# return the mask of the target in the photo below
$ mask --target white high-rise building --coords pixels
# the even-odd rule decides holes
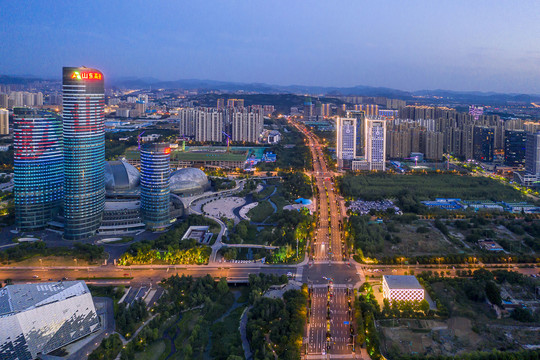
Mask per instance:
[[[369,165],[369,170],[378,170],[383,171],[385,170],[386,152],[386,120],[366,118],[365,125],[365,137],[366,135],[365,148],[366,160]]]
[[[198,110],[193,108],[184,108],[179,111],[178,116],[179,116],[178,120],[179,124],[179,135],[182,137],[195,137],[195,118]]]
[[[357,128],[356,126],[357,118],[346,118],[338,117],[336,124],[336,156],[338,163],[338,169],[352,169],[352,162],[356,156],[356,146]]]
[[[202,142],[222,142],[223,120],[223,112],[215,109],[207,109],[205,110],[197,111],[195,118],[195,140]]]
[[[33,94],[34,98],[34,105],[38,106],[42,106],[44,103],[44,99],[43,94],[42,92],[38,92]]]
[[[23,105],[26,106],[34,106],[35,104],[34,99],[35,101],[34,94],[29,92],[24,92],[23,99]]]
[[[47,354],[99,329],[101,325],[89,289],[83,281],[66,281],[64,282],[9,285],[0,289],[0,359],[7,360],[31,360],[37,358],[38,354]]]
[[[12,106],[15,107],[20,107],[24,105],[24,96],[23,92],[11,92],[9,96],[9,98],[13,101]]]
[[[232,132],[231,136],[233,142],[247,142],[254,143],[259,141],[259,137],[263,130],[263,118],[260,112],[256,111],[234,111],[231,116]]]

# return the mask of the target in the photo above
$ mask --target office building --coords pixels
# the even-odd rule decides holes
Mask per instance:
[[[346,118],[356,118],[356,156],[361,156],[365,155],[364,151],[365,133],[364,134],[365,128],[364,124],[365,122],[365,111],[353,110],[355,111],[346,111]]]
[[[47,225],[60,211],[63,199],[63,159],[62,136],[62,121],[56,114],[25,108],[14,108],[14,189],[15,217],[17,228],[22,231],[31,231],[44,229]]]
[[[64,238],[72,240],[78,240],[87,238],[95,234],[101,223],[105,198],[104,175],[105,153],[104,124],[104,82],[103,75],[99,70],[82,67],[63,67],[63,123],[64,145],[64,219]]]
[[[9,135],[9,111],[5,109],[0,109],[0,135]]]
[[[346,118],[338,117],[336,124],[336,156],[339,169],[352,169],[352,162],[356,156],[356,136],[357,138],[356,118]]]
[[[494,130],[489,127],[479,126],[475,126],[473,132],[473,158],[478,161],[485,162],[492,162],[494,153]]]
[[[423,288],[415,276],[409,275],[383,275],[383,298],[389,300],[390,302],[395,301],[422,301],[425,296]]]
[[[522,130],[505,130],[505,142],[504,151],[505,165],[513,167],[521,166],[525,164],[525,157],[526,147],[527,133]]]
[[[140,185],[141,187],[141,215],[148,229],[153,231],[162,230],[171,225],[171,221],[169,209],[170,185],[170,149],[169,144],[151,143],[141,145],[140,157],[141,165]]]
[[[386,151],[386,120],[366,118],[365,123],[365,156],[366,160],[369,164],[369,170],[385,171]]]
[[[0,358],[4,360],[30,360],[35,359],[40,355],[48,354],[72,342],[99,330],[101,326],[90,291],[83,281],[66,281],[62,282],[9,285],[0,289]]]
[[[525,161],[526,173],[533,175],[540,175],[540,131],[532,134],[527,134],[526,145]]]

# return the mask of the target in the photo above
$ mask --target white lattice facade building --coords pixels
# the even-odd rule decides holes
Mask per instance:
[[[415,276],[385,275],[383,277],[383,298],[392,301],[396,300],[399,301],[422,301],[425,296],[424,290],[418,281]]]
[[[101,325],[89,290],[83,281],[68,281],[64,282],[9,285],[0,289],[0,360],[31,360],[36,358],[41,354],[47,354],[53,351],[100,329]]]

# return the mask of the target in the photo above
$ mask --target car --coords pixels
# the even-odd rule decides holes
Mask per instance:
[[[68,278],[67,277],[63,277],[62,280],[68,280]]]
[[[293,277],[293,273],[291,272],[287,272],[287,277]]]
[[[39,276],[37,275],[33,275],[33,278],[39,278]]]

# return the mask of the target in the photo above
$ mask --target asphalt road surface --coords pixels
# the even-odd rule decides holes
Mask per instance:
[[[318,217],[318,222],[312,245],[311,261],[304,273],[304,281],[313,289],[310,293],[311,301],[310,321],[307,332],[307,353],[324,355],[333,354],[352,354],[350,343],[350,313],[346,287],[353,288],[354,284],[360,280],[354,267],[345,262],[348,258],[344,244],[341,230],[343,218],[341,211],[340,199],[337,193],[333,181],[333,172],[329,171],[318,138],[306,129],[304,125],[296,123],[294,125],[306,136],[313,160],[313,175],[317,196],[316,201]]]
[[[215,277],[226,277],[229,282],[236,283],[247,282],[249,275],[261,273],[282,275],[295,271],[295,267],[277,266],[240,266],[234,267],[228,265],[221,267],[195,266],[179,267],[157,267],[151,268],[145,267],[119,268],[112,265],[107,266],[62,268],[43,267],[39,268],[18,268],[14,267],[0,268],[0,280],[10,279],[16,282],[43,282],[63,280],[74,280],[78,278],[86,278],[88,283],[139,285],[146,285],[150,283],[156,283],[175,274],[199,277],[209,274]]]

